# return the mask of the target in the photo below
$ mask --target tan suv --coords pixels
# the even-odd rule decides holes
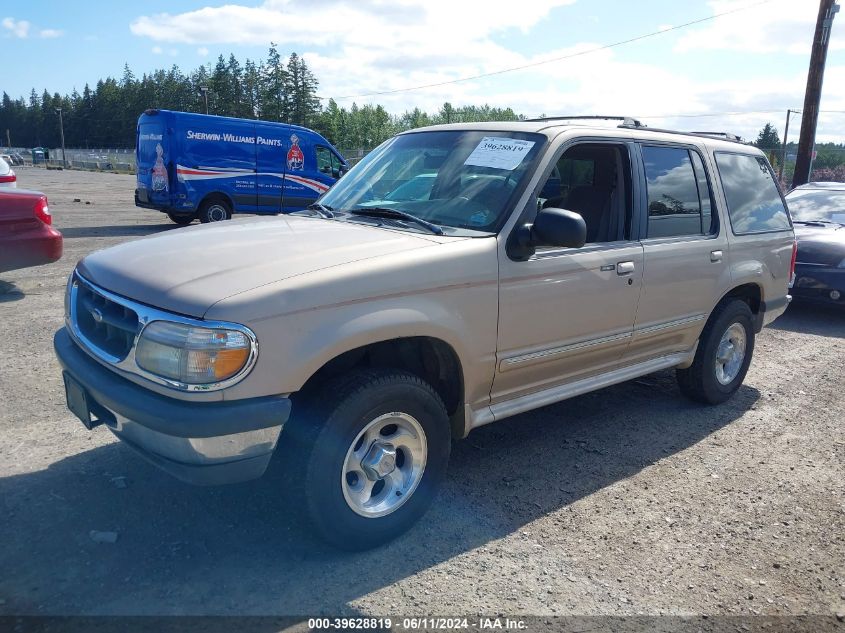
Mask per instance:
[[[322,536],[341,547],[377,546],[404,531],[425,512],[445,474],[452,441],[482,425],[658,370],[675,367],[681,392],[703,403],[722,403],[738,389],[749,367],[756,333],[786,309],[795,250],[791,220],[764,155],[753,147],[708,135],[652,130],[626,118],[621,124],[569,119],[439,126],[402,133],[371,152],[310,209],[285,216],[187,228],[94,253],[80,262],[68,282],[65,327],[55,335],[55,350],[62,365],[69,408],[90,428],[101,424],[159,466],[185,481],[217,484],[260,477],[278,445],[287,474],[282,483],[302,491],[303,506]]]

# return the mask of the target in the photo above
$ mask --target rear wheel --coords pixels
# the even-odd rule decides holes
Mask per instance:
[[[203,203],[198,213],[199,218],[202,223],[207,223],[227,220],[231,218],[232,214],[231,208],[227,202],[220,199],[212,199]]]
[[[187,225],[191,223],[196,218],[195,214],[172,213],[168,213],[168,217],[175,223],[179,225]]]
[[[432,388],[418,377],[401,371],[355,371],[326,386],[294,424],[299,425],[286,439],[298,445],[299,457],[287,465],[293,469],[292,478],[299,480],[308,516],[324,539],[342,549],[359,550],[382,545],[409,529],[428,509],[445,475],[451,446],[450,426],[444,405]]]
[[[748,304],[740,300],[731,300],[718,306],[710,318],[702,333],[693,363],[689,368],[676,370],[676,375],[679,386],[683,394],[696,401],[708,404],[718,404],[726,401],[739,389],[748,370],[754,349],[755,335],[753,325],[753,315]]]

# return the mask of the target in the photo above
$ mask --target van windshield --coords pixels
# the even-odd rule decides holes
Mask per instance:
[[[402,211],[439,226],[494,233],[501,227],[546,140],[544,136],[534,133],[474,131],[432,131],[403,134],[387,141],[369,154],[320,199],[321,204],[340,212],[372,208]]]

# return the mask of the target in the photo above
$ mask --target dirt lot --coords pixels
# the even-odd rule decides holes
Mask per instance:
[[[477,430],[454,448],[449,478],[434,508],[420,525],[388,547],[361,554],[338,553],[323,546],[290,522],[279,465],[258,482],[214,489],[189,487],[162,474],[117,443],[103,427],[89,433],[66,409],[60,373],[51,348],[52,334],[62,323],[64,281],[78,259],[96,249],[176,227],[163,215],[132,206],[133,176],[20,168],[19,185],[48,193],[56,225],[65,235],[65,257],[55,265],[0,274],[0,576],[0,614],[562,614],[828,614],[845,611],[845,313],[796,306],[761,334],[747,382],[731,402],[711,409],[681,399],[670,372],[659,373]],[[116,531],[115,543],[94,542],[91,531]]]

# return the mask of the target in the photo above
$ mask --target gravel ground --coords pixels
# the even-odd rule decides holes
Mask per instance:
[[[718,407],[695,406],[681,397],[670,372],[659,373],[479,429],[454,447],[448,480],[434,507],[417,527],[387,547],[359,554],[339,553],[322,545],[289,519],[283,477],[278,463],[260,481],[228,487],[195,489],[162,474],[123,447],[102,427],[90,433],[66,410],[60,372],[51,350],[51,334],[61,326],[63,285],[76,260],[94,250],[161,231],[178,230],[162,214],[133,207],[134,176],[19,168],[19,186],[47,192],[57,227],[65,234],[65,256],[58,264],[0,274],[0,514],[0,614],[531,614],[831,614],[845,611],[845,433],[845,312],[795,306],[761,335],[746,383],[731,401]]]

